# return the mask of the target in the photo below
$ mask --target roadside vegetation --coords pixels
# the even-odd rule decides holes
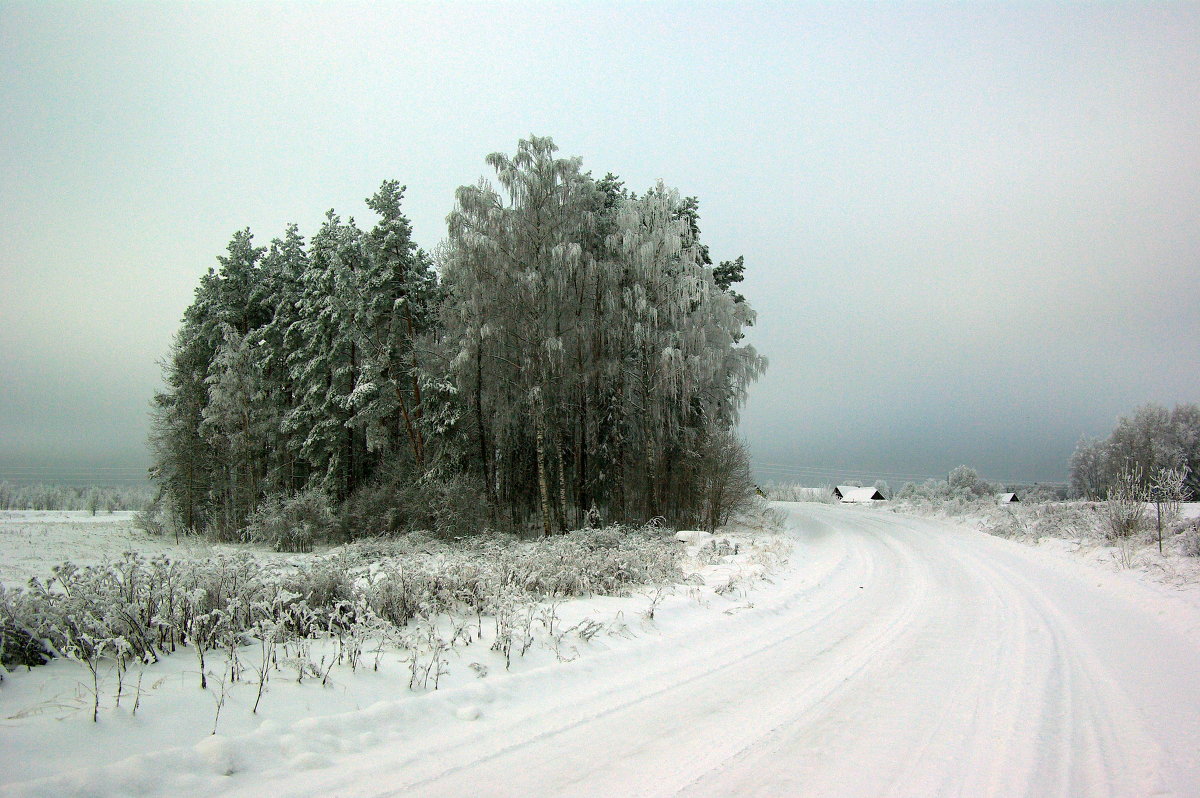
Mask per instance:
[[[486,616],[507,656],[512,651],[514,618],[541,601],[598,594],[620,596],[638,587],[681,583],[683,548],[666,532],[656,528],[607,528],[580,531],[543,540],[525,540],[493,535],[450,544],[422,535],[361,542],[337,548],[324,555],[290,562],[263,560],[246,551],[199,560],[176,560],[162,555],[148,560],[131,551],[118,561],[83,567],[63,562],[46,579],[31,579],[27,588],[0,590],[0,660],[7,669],[38,666],[57,656],[77,660],[94,676],[103,662],[115,666],[119,684],[124,670],[185,650],[197,658],[200,687],[208,687],[207,658],[225,656],[231,669],[244,645],[294,646],[305,640],[337,638],[337,660],[355,666],[368,637],[376,645],[405,648],[414,656],[478,640]],[[444,634],[429,627],[444,616],[472,626]]]
[[[568,600],[634,596],[642,621],[651,622],[661,602],[675,593],[707,589],[711,594],[736,597],[786,558],[790,545],[773,535],[715,537],[703,532],[676,533],[658,526],[593,528],[533,540],[492,533],[449,542],[423,533],[362,540],[317,554],[265,557],[246,550],[193,559],[127,553],[119,559],[82,567],[66,561],[20,588],[0,589],[0,676],[66,659],[80,665],[91,720],[99,720],[102,707],[138,714],[145,684],[162,682],[161,660],[188,659],[188,679],[213,697],[212,731],[216,733],[225,699],[237,691],[240,706],[256,714],[273,679],[326,686],[362,671],[379,671],[383,662],[394,680],[396,661],[404,663],[405,688],[419,692],[438,689],[450,669],[468,666],[482,679],[491,667],[507,669],[537,650],[557,662],[572,659],[595,638],[631,634],[621,611],[610,617],[563,607]],[[778,521],[763,502],[747,520],[768,529]]]

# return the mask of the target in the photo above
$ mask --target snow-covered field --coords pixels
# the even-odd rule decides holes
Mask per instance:
[[[273,680],[258,717],[248,711],[252,696],[233,691],[222,710],[218,735],[211,735],[216,692],[197,689],[193,660],[175,656],[147,670],[136,718],[127,699],[92,725],[79,667],[63,662],[10,676],[0,687],[2,793],[14,795],[805,795],[809,796],[936,795],[1138,796],[1200,795],[1200,611],[1186,593],[1068,555],[984,535],[960,525],[854,507],[787,503],[794,556],[769,582],[728,581],[752,566],[750,551],[706,567],[706,587],[679,587],[672,595],[566,601],[553,610],[565,629],[589,619],[600,627],[587,643],[576,632],[565,652],[539,648],[508,672],[467,648],[486,674],[456,662],[442,690],[412,695],[402,663],[337,678],[329,686]]]
[[[44,577],[52,566],[67,560],[84,565],[117,558],[125,551],[136,551],[148,557],[160,554],[175,556],[208,556],[215,548],[197,539],[186,539],[177,545],[174,538],[165,538],[149,535],[134,524],[134,512],[122,511],[92,515],[86,511],[12,511],[0,511],[0,583],[10,587],[23,585],[32,576]]]

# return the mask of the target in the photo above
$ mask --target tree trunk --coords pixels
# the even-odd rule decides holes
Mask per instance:
[[[586,382],[581,394],[581,403],[578,430],[579,430],[576,457],[576,492],[578,512],[587,512],[591,505],[587,481],[587,474],[588,460],[587,456],[588,444],[587,434],[588,430],[588,392]]]
[[[417,431],[416,431],[402,390],[397,381],[394,385],[394,391],[409,441],[418,470],[423,470],[422,459],[422,449]]]
[[[657,498],[657,465],[656,452],[653,437],[648,435],[646,454],[646,473],[647,493],[646,499],[647,521],[657,516],[658,505]]]
[[[543,522],[543,536],[548,537],[551,533],[551,514],[548,483],[546,471],[544,421],[540,408],[537,412],[536,429],[536,453],[540,503]]]
[[[564,462],[562,441],[558,441],[555,448],[559,478],[558,483],[558,491],[559,509],[561,520],[561,527],[560,531],[566,531],[571,522],[568,516],[568,508],[566,488],[567,482],[567,475]]]
[[[476,348],[476,373],[474,399],[477,427],[480,464],[488,509],[488,517],[491,522],[496,520],[497,499],[493,465],[488,442],[487,428],[482,408],[482,346]]]

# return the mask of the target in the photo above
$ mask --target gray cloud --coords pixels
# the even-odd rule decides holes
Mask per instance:
[[[0,468],[31,467],[47,460],[143,468],[148,400],[158,382],[157,367],[197,280],[236,229],[249,225],[263,244],[293,220],[311,235],[326,207],[367,218],[362,201],[385,177],[405,181],[417,239],[432,249],[442,235],[454,188],[484,174],[483,156],[531,133],[548,134],[597,173],[614,170],[638,189],[659,178],[701,198],[703,232],[717,257],[747,256],[746,294],[761,314],[751,339],[773,362],[751,397],[742,427],[767,475],[815,467],[926,475],[966,461],[992,477],[1057,480],[1079,434],[1106,432],[1117,415],[1146,400],[1171,403],[1198,399],[1200,144],[1200,7],[1191,4],[1001,7],[726,4],[452,5],[80,5],[0,4],[0,203],[0,385]]]

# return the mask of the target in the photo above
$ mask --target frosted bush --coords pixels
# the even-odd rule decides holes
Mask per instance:
[[[1143,486],[1141,467],[1134,465],[1122,472],[1115,483],[1109,489],[1106,505],[1107,535],[1110,540],[1118,541],[1133,538],[1143,530],[1147,521],[1145,504],[1148,498],[1147,489]]]
[[[289,496],[275,495],[265,498],[252,515],[244,532],[245,539],[252,542],[266,543],[277,551],[298,552],[309,552],[317,541],[327,540],[335,526],[335,519],[327,497],[323,491],[312,489]]]
[[[437,537],[447,539],[472,534],[486,526],[486,500],[480,493],[477,482],[460,475],[442,476],[435,474],[419,475],[404,467],[397,466],[388,470],[377,479],[356,491],[342,508],[343,524],[349,537],[354,538],[402,534],[411,531],[423,531]]]
[[[1175,522],[1170,531],[1175,537],[1177,549],[1180,554],[1191,557],[1200,557],[1200,519],[1194,518]]]
[[[981,524],[983,531],[997,536],[1023,540],[1036,540],[1043,537],[1073,538],[1098,538],[1103,536],[1100,526],[1104,517],[1099,506],[1094,503],[1071,503],[1022,504],[984,507],[980,508],[984,518]]]
[[[572,656],[565,636],[576,632],[584,640],[596,630],[559,627],[553,603],[561,598],[593,594],[630,595],[652,587],[683,583],[683,550],[663,529],[610,527],[584,530],[528,542],[492,533],[451,545],[426,535],[358,542],[299,565],[260,560],[246,552],[193,561],[144,558],[130,552],[119,560],[83,567],[64,562],[45,580],[32,579],[27,588],[0,591],[0,659],[5,669],[42,664],[51,657],[76,659],[90,674],[94,718],[100,707],[99,672],[116,672],[116,702],[120,702],[125,672],[181,651],[195,657],[200,687],[213,691],[216,727],[227,690],[248,672],[257,686],[256,711],[272,673],[282,669],[299,681],[309,678],[328,683],[334,665],[357,668],[366,653],[377,665],[384,649],[399,649],[410,666],[413,689],[437,689],[453,650],[483,637],[485,618],[492,618],[497,648],[508,662],[543,644],[561,659]],[[314,640],[329,641],[334,654],[312,661]],[[260,661],[248,668],[242,663],[246,646],[253,646]]]

